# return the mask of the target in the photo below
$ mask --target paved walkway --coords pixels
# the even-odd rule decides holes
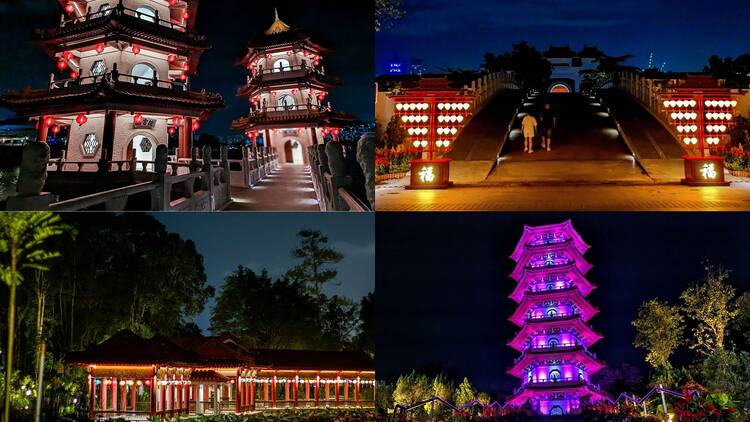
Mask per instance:
[[[278,170],[252,188],[244,188],[232,187],[232,195],[233,203],[228,207],[227,211],[320,211],[318,203],[313,186],[309,167],[301,165],[282,164]]]
[[[406,190],[401,186],[406,181],[393,181],[385,185],[378,185],[376,191],[376,211],[592,211],[750,211],[750,181],[736,182],[730,187],[691,187],[675,184],[565,184],[553,183],[493,185],[489,183],[459,186],[443,190]]]

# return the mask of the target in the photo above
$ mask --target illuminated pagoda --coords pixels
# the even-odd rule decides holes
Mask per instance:
[[[229,335],[208,337],[196,336],[170,339],[161,336],[145,339],[127,330],[116,333],[108,339],[83,351],[71,352],[66,357],[65,364],[85,368],[88,374],[87,380],[89,420],[113,419],[136,420],[158,417],[171,419],[185,416],[233,413],[237,414],[259,410],[283,408],[350,407],[374,408],[374,360],[360,352],[249,349],[240,344],[238,339]]]
[[[343,113],[333,113],[330,102],[325,100],[331,89],[340,84],[338,79],[327,75],[323,63],[324,57],[333,51],[318,44],[306,33],[283,22],[276,11],[273,23],[263,34],[248,42],[247,53],[239,62],[249,71],[245,84],[238,89],[237,95],[247,98],[250,108],[249,114],[232,122],[232,129],[244,132],[254,146],[277,149],[284,163],[297,164],[308,164],[307,150],[310,146],[323,143],[326,136],[337,140],[341,128],[357,121],[356,117]]]
[[[585,403],[603,401],[608,397],[590,382],[590,376],[606,366],[588,348],[602,338],[587,323],[599,311],[585,299],[595,287],[584,277],[592,266],[582,257],[589,247],[574,229],[570,221],[559,224],[533,227],[525,226],[523,235],[511,257],[517,263],[511,277],[518,283],[509,297],[519,304],[509,320],[521,328],[508,345],[522,353],[507,372],[523,381],[508,403],[519,407],[528,402],[535,413],[546,415],[577,414]]]
[[[193,133],[211,113],[225,105],[219,94],[190,91],[190,77],[197,69],[200,56],[209,46],[204,36],[193,32],[199,0],[58,0],[65,11],[57,28],[36,29],[32,39],[53,59],[56,73],[51,74],[48,87],[5,94],[0,103],[18,114],[37,121],[38,140],[46,142],[68,162],[91,163],[80,166],[84,171],[97,169],[97,162],[130,161],[154,161],[157,145],[166,144],[171,137],[178,145],[177,152],[178,158],[190,157]]]

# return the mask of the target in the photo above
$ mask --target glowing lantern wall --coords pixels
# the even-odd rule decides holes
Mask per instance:
[[[511,277],[518,283],[510,297],[518,303],[518,307],[509,320],[519,326],[520,330],[508,344],[522,354],[507,372],[521,379],[521,385],[508,401],[511,405],[520,406],[528,402],[536,413],[547,415],[573,414],[579,412],[585,402],[594,402],[606,399],[606,395],[590,382],[590,376],[606,366],[587,349],[601,338],[587,323],[598,311],[585,299],[593,287],[584,276],[592,266],[582,257],[589,247],[573,228],[570,220],[560,224],[534,227],[525,226],[523,235],[511,257],[517,262]]]

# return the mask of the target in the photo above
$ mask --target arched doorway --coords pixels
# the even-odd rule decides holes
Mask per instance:
[[[572,91],[571,87],[567,84],[563,82],[555,82],[549,87],[548,92],[551,93],[555,94],[562,93],[571,93]]]
[[[556,369],[551,369],[553,370],[550,370],[548,375],[549,377],[549,381],[552,382],[556,382],[560,381],[561,377],[561,375],[560,371]]]
[[[135,83],[139,85],[145,85],[152,86],[153,82],[156,77],[156,71],[155,67],[150,64],[146,63],[139,63],[134,65],[131,72]]]
[[[287,109],[294,108],[294,107],[296,103],[294,97],[288,94],[282,94],[277,100],[277,106],[280,108]]]
[[[128,153],[128,159],[132,159],[133,155],[137,161],[154,161],[157,143],[152,137],[144,134],[137,134],[131,139],[130,146]],[[145,170],[148,171],[153,171],[153,164],[147,164]],[[139,170],[143,170],[142,165],[138,163],[137,168]]]
[[[280,59],[273,63],[273,72],[279,72],[286,71],[290,70],[290,64],[288,60],[284,59]]]
[[[297,140],[291,139],[285,142],[284,146],[285,158],[285,162],[291,164],[304,164],[303,153],[301,144]]]
[[[554,405],[550,410],[550,415],[553,416],[562,416],[564,413],[562,407],[558,405]]]
[[[156,22],[156,13],[154,9],[148,6],[139,6],[136,10],[136,16],[140,19],[150,22]]]

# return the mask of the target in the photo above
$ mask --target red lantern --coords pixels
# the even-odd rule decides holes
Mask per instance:
[[[319,64],[319,62],[320,61],[317,60],[313,61],[313,65],[316,66],[320,65]]]
[[[136,55],[140,53],[141,49],[139,45],[135,44],[133,44],[132,47],[132,53]]]
[[[78,79],[79,75],[80,76],[78,72],[76,71],[71,71],[70,76],[71,79]]]
[[[298,91],[295,87],[291,92],[292,92],[292,95],[296,95]]]
[[[169,63],[174,63],[176,60],[176,56],[174,55],[169,55],[168,54],[167,59]]]
[[[187,72],[190,70],[190,66],[187,64],[186,63],[183,67],[183,69],[186,73]]]
[[[58,60],[57,66],[60,71],[63,71],[66,67],[67,69],[67,64],[64,60],[60,60],[59,62]]]
[[[48,127],[49,127],[55,124],[55,119],[52,117],[46,117],[44,120],[45,125]]]
[[[63,57],[67,60],[71,60],[73,56],[73,55],[70,51],[66,51],[63,53]]]
[[[176,0],[168,0],[168,3],[170,7],[174,5],[176,2]]]
[[[56,125],[54,126],[52,126],[51,129],[52,133],[55,134],[59,133],[60,129],[60,127]]]
[[[184,21],[185,20],[188,20],[189,18],[189,13],[187,12],[185,12],[183,16]]]
[[[76,118],[76,122],[81,126],[87,123],[88,119],[86,115],[84,114],[79,114]]]
[[[183,73],[183,74],[180,75],[180,79],[183,81],[186,81],[187,79],[187,75]]]
[[[75,7],[73,3],[71,2],[70,2],[65,6],[65,10],[70,14],[71,14],[75,11]]]
[[[168,132],[170,136],[172,136],[174,135],[176,131],[175,127],[170,126],[168,129]]]
[[[138,114],[135,114],[133,120],[134,124],[139,125],[142,123],[143,119],[142,115],[140,113],[136,113]]]
[[[101,44],[97,44],[96,49],[97,53],[101,54],[104,51],[105,47],[104,43],[99,43]]]
[[[197,131],[200,127],[200,123],[196,120],[197,121],[193,121],[192,125],[192,129],[193,131]]]
[[[179,126],[182,122],[182,118],[178,116],[173,116],[172,119],[172,123]]]

